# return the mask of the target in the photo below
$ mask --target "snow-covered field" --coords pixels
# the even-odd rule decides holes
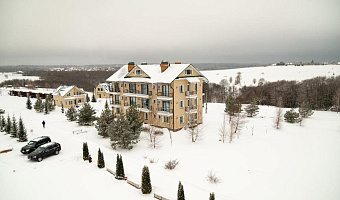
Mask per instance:
[[[22,74],[10,73],[0,73],[0,83],[7,80],[20,79],[38,80],[41,79],[37,76],[22,76]]]
[[[19,143],[8,135],[0,134],[0,150],[12,147],[13,151],[6,153],[0,154],[0,175],[1,179],[0,188],[1,199],[10,200],[33,199],[83,199],[87,200],[108,199],[154,199],[152,195],[143,195],[140,191],[129,185],[124,181],[118,181],[104,169],[99,169],[96,165],[98,147],[104,152],[106,167],[115,169],[116,154],[120,153],[123,157],[126,176],[133,181],[139,183],[141,179],[142,166],[146,165],[150,167],[151,180],[154,192],[170,199],[176,199],[178,183],[180,180],[184,187],[186,199],[209,199],[209,193],[214,192],[217,200],[300,200],[304,199],[313,200],[325,199],[330,200],[340,200],[340,113],[321,111],[317,111],[309,118],[305,120],[303,126],[283,122],[281,130],[277,130],[271,126],[276,108],[268,106],[261,106],[259,115],[253,118],[248,118],[239,138],[234,140],[231,144],[220,142],[219,127],[221,127],[224,104],[208,104],[208,113],[204,115],[204,137],[199,141],[192,143],[185,130],[172,133],[173,141],[171,146],[169,131],[165,130],[159,147],[155,149],[149,147],[149,143],[145,134],[141,133],[141,141],[131,150],[112,150],[108,138],[101,138],[94,127],[83,127],[68,121],[58,108],[49,115],[45,115],[25,108],[26,98],[9,96],[3,91],[0,97],[0,108],[5,109],[10,116],[15,115],[17,119],[22,116],[30,139],[43,135],[47,135],[61,144],[62,150],[59,155],[46,158],[40,163],[27,160],[27,156],[20,154],[20,149],[26,143]],[[82,142],[88,142],[93,161],[91,164],[82,160]],[[164,169],[165,162],[171,159],[178,159],[180,163],[177,168],[171,171]],[[222,182],[213,184],[206,180],[207,173],[213,170]],[[96,103],[91,103],[97,110],[99,115],[104,106],[105,101],[101,99]],[[88,132],[80,134],[72,134],[72,131],[81,129]],[[43,129],[41,123],[45,119],[47,128]],[[276,80],[285,78],[281,78],[281,74],[276,74]],[[156,163],[150,163],[150,159],[155,159]],[[339,75],[338,67],[334,72]]]
[[[316,77],[317,76],[327,76],[325,77],[340,76],[340,65],[317,65],[295,66],[290,65],[288,66],[274,66],[258,67],[244,68],[225,70],[201,71],[203,75],[208,78],[209,82],[218,83],[223,79],[227,79],[229,82],[229,78],[232,77],[234,82],[236,76],[238,72],[241,72],[241,84],[249,86],[249,85],[253,85],[253,79],[256,79],[256,86],[258,81],[262,78],[266,81],[271,82],[281,80],[288,80],[286,81],[294,80],[299,81]]]

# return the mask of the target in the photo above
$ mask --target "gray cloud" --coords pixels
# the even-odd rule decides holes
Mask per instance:
[[[0,0],[0,65],[13,64],[89,64],[112,63],[125,63],[131,60],[137,61],[158,62],[164,58],[171,61],[196,62],[273,62],[281,60],[301,60],[338,61],[340,57],[340,28],[338,24],[340,20],[340,1],[334,0],[294,0],[278,1],[256,0],[250,1],[228,0],[217,0],[213,1],[203,0],[196,1],[192,0],[183,1],[177,0],[170,1],[150,0],[105,0],[101,1],[89,0],[60,0],[56,1],[36,0],[27,1],[15,0],[8,1]]]

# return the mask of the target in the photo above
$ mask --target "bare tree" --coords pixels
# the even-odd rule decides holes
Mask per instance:
[[[161,142],[163,139],[163,132],[159,130],[160,131],[157,131],[153,132],[151,136],[151,141],[149,142],[151,142],[149,146],[153,148],[155,148],[161,146]]]
[[[203,126],[197,124],[197,120],[194,120],[193,117],[190,117],[190,120],[186,130],[188,134],[191,139],[192,142],[195,142],[202,139],[204,135],[203,128]]]
[[[228,131],[227,126],[228,120],[227,115],[224,111],[223,117],[223,121],[221,126],[219,130],[219,134],[223,143],[224,143],[227,137]]]
[[[234,120],[234,129],[235,127],[234,133],[237,134],[237,138],[239,138],[240,133],[246,122],[245,120],[246,116],[246,115],[240,112],[236,113],[232,120]]]
[[[281,100],[279,100],[278,104],[274,118],[274,126],[276,129],[280,129],[281,123],[283,120],[283,112]]]
[[[255,125],[253,123],[250,127],[252,131],[252,135],[253,137]]]

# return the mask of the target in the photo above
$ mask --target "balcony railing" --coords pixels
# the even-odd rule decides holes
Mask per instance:
[[[197,108],[197,106],[187,106],[186,108],[185,106],[185,111],[188,112],[191,110],[196,110]]]
[[[186,91],[186,96],[195,95],[197,95],[197,91]]]
[[[171,97],[173,97],[173,93],[159,92],[157,93],[159,97],[160,96]]]
[[[140,104],[132,104],[128,102],[124,102],[124,106],[127,106],[136,105],[138,109],[139,105]]]
[[[143,91],[138,90],[134,90],[124,89],[124,93],[129,93],[138,94],[142,94],[151,96],[152,95],[152,91],[143,92]]]
[[[173,109],[166,108],[160,107],[159,106],[158,111],[166,112],[173,113]]]
[[[120,101],[113,101],[112,104],[116,105],[120,105]]]

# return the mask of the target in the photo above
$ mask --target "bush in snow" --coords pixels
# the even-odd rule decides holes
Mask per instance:
[[[300,107],[299,109],[299,113],[302,118],[306,118],[310,116],[314,113],[309,103],[305,102],[303,102]]]
[[[284,115],[284,120],[288,122],[289,123],[294,123],[298,122],[299,118],[299,113],[295,112],[294,109],[289,110],[291,111],[286,111],[286,113]]]
[[[34,106],[34,110],[35,108],[36,112],[43,112],[44,110],[44,105],[41,99],[39,98],[38,98],[35,103]]]
[[[116,176],[115,178],[119,180],[122,180],[125,176],[124,168],[123,163],[122,156],[117,154],[116,167]]]
[[[254,99],[245,109],[246,113],[247,111],[247,116],[250,117],[256,116],[258,113],[259,108],[256,104],[256,102]]]
[[[177,200],[185,200],[184,189],[182,184],[181,183],[180,181],[178,187]]]
[[[144,166],[142,172],[142,177],[141,190],[143,194],[150,194],[152,191],[152,187],[151,183],[150,176],[149,168],[146,166]]]
[[[105,166],[104,156],[99,147],[98,153],[98,157],[97,164],[98,168],[104,168]]]
[[[210,195],[209,200],[215,200],[215,194],[214,193],[210,193]]]
[[[221,182],[220,178],[217,177],[216,173],[212,170],[211,169],[208,173],[207,177],[206,177],[209,182],[212,183],[219,183]]]
[[[88,146],[87,142],[84,142],[83,145],[83,159],[84,161],[89,159],[89,153]]]
[[[168,160],[170,161],[166,162],[165,167],[165,169],[167,169],[171,170],[175,168],[179,163],[180,162],[176,159],[172,160]]]

